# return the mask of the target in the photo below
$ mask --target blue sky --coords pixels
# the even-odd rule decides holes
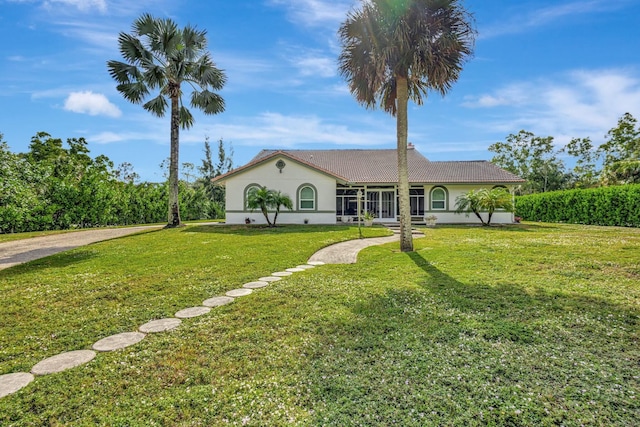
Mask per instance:
[[[343,148],[395,148],[395,120],[381,111],[366,110],[356,103],[336,69],[340,48],[335,33],[349,10],[359,3],[349,0],[0,0],[0,31],[4,42],[0,64],[0,131],[14,153],[27,151],[31,137],[41,130],[59,138],[86,137],[92,155],[105,154],[116,164],[129,161],[145,181],[163,180],[159,165],[169,154],[169,118],[155,118],[138,106],[124,101],[107,72],[106,61],[121,58],[116,44],[119,31],[130,32],[132,22],[143,13],[174,19],[180,26],[190,24],[208,31],[209,48],[217,65],[228,75],[228,83],[221,92],[226,102],[226,112],[212,117],[196,113],[196,126],[181,133],[181,162],[201,163],[206,135],[214,143],[221,138],[233,145],[235,167],[246,163],[262,148],[332,149]],[[467,63],[459,81],[445,98],[432,93],[423,106],[409,105],[409,139],[430,160],[465,160],[490,159],[489,145],[523,129],[541,136],[553,135],[561,146],[574,137],[590,137],[598,144],[626,111],[640,118],[640,0],[525,0],[521,1],[469,0],[463,3],[474,14],[479,34],[473,59]]]

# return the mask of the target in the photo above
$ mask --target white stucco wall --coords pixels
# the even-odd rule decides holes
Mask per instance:
[[[245,218],[250,218],[254,224],[267,224],[263,215],[258,209],[252,212],[244,208],[245,198],[244,193],[248,186],[255,184],[274,190],[278,190],[287,195],[292,199],[294,206],[293,212],[282,208],[277,220],[278,224],[303,224],[306,218],[310,224],[332,224],[336,223],[335,208],[336,182],[334,178],[309,168],[285,157],[277,157],[229,178],[226,182],[226,224],[245,224]],[[316,190],[316,206],[314,210],[299,210],[298,189],[304,184],[311,184]],[[283,160],[286,165],[281,171],[276,165],[279,160]],[[269,217],[273,219],[273,211]]]
[[[292,199],[294,206],[293,212],[283,208],[278,217],[278,224],[303,224],[307,219],[309,224],[336,224],[336,179],[285,157],[275,157],[262,164],[255,166],[229,178],[226,182],[226,224],[244,224],[247,217],[254,224],[267,224],[263,215],[258,209],[252,212],[244,207],[245,201],[245,192],[249,186],[256,185],[265,186],[269,189],[281,191]],[[479,219],[473,214],[455,214],[455,198],[473,189],[490,188],[494,185],[468,185],[446,184],[444,185],[425,185],[425,216],[436,215],[438,223],[479,223]],[[298,190],[305,184],[309,184],[316,189],[316,205],[314,210],[300,210]],[[446,194],[446,209],[431,209],[431,190],[437,187],[445,188]],[[500,211],[493,214],[492,223],[514,223],[514,213]],[[275,164],[280,160],[285,161],[285,167],[280,170]],[[482,212],[482,217],[486,222],[488,214]],[[274,212],[270,212],[270,218],[273,219]]]
[[[425,186],[425,216],[436,215],[438,223],[480,223],[480,220],[472,213],[468,216],[465,214],[456,214],[455,211],[456,198],[472,189],[477,190],[481,188],[492,188],[492,185],[429,185]],[[447,193],[446,205],[446,209],[442,210],[431,210],[431,194],[432,188],[441,187],[445,189]],[[497,211],[492,215],[491,224],[506,224],[514,222],[514,216],[512,212]],[[485,222],[487,221],[488,213],[480,213]]]

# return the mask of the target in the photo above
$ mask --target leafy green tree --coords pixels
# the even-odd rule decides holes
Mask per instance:
[[[273,191],[269,190],[266,187],[258,188],[253,187],[249,192],[247,196],[247,207],[252,211],[256,209],[260,209],[266,220],[268,225],[272,227],[272,223],[269,217],[268,212],[268,208],[274,206],[274,195]]]
[[[640,128],[637,127],[637,120],[629,113],[625,113],[619,120],[617,126],[607,132],[606,141],[599,147],[598,152],[604,156],[602,179],[604,183],[610,185],[636,183],[640,183]]]
[[[516,191],[520,194],[527,194],[557,190],[563,188],[567,180],[563,162],[558,159],[553,143],[553,136],[539,137],[528,131],[522,130],[517,134],[511,134],[506,138],[506,142],[498,142],[491,145],[488,150],[496,153],[491,161],[502,168],[519,176],[528,181]]]
[[[597,177],[599,173],[596,168],[596,164],[599,156],[594,149],[591,138],[573,138],[561,151],[566,153],[576,158],[575,165],[571,173],[572,187],[579,188],[589,188],[593,186],[597,183]]]
[[[218,155],[217,157],[218,161],[215,167],[215,172],[214,177],[219,176],[230,171],[233,167],[233,162],[232,158],[234,153],[233,146],[229,143],[229,152],[228,155],[223,139],[221,138],[218,142]]]
[[[435,91],[444,96],[459,77],[463,64],[472,53],[475,36],[470,15],[457,0],[363,0],[360,9],[353,10],[339,29],[342,52],[339,58],[339,69],[356,101],[368,108],[374,108],[378,104],[387,112],[396,117],[397,130],[398,180],[400,205],[401,251],[413,251],[409,194],[407,155],[408,116],[407,111],[409,98],[420,106],[430,90]]]
[[[178,198],[179,188],[179,129],[189,129],[194,123],[194,118],[182,99],[184,88],[188,87],[192,89],[190,104],[192,108],[197,108],[210,115],[221,113],[225,107],[223,98],[213,91],[221,90],[226,80],[225,73],[216,67],[207,48],[206,31],[189,26],[179,29],[175,22],[169,19],[159,19],[145,13],[133,23],[132,34],[120,33],[118,38],[119,48],[125,62],[111,60],[107,64],[109,72],[118,84],[116,89],[129,101],[136,104],[143,104],[143,108],[158,117],[163,117],[170,103],[170,137],[171,147],[170,151],[168,215],[170,226],[177,226],[181,224]],[[145,102],[151,91],[159,91],[157,96]]]
[[[293,210],[293,203],[290,197],[284,194],[280,191],[273,191],[272,198],[272,205],[275,209],[275,213],[273,223],[274,227],[276,224],[278,215],[279,215],[281,207],[285,207],[289,210]]]
[[[204,150],[205,156],[202,160],[202,165],[198,167],[200,174],[197,184],[201,185],[205,190],[210,199],[214,202],[222,209],[225,204],[225,190],[224,186],[212,183],[210,179],[223,174],[231,170],[232,164],[233,148],[229,143],[229,155],[227,153],[224,142],[221,138],[218,142],[218,162],[214,165],[212,158],[212,153],[208,135],[205,139],[205,145]]]
[[[126,183],[135,183],[140,181],[140,177],[138,173],[135,172],[132,164],[128,162],[124,162],[117,166],[117,169],[114,171],[116,179]]]

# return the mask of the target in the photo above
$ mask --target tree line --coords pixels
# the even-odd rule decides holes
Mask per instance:
[[[505,142],[498,142],[490,146],[489,150],[495,154],[491,161],[497,165],[521,177],[528,181],[516,190],[518,195],[532,194],[558,190],[591,188],[605,186],[640,183],[640,128],[637,123],[637,119],[629,113],[625,113],[618,121],[617,126],[609,130],[603,143],[596,147],[589,137],[575,138],[563,147],[557,149],[552,136],[541,137],[524,130],[506,137]],[[562,156],[572,158],[575,164],[573,168],[567,168]]]
[[[139,182],[139,177],[130,163],[123,163],[116,168],[110,159],[103,155],[91,157],[87,142],[84,138],[68,138],[65,143],[45,132],[38,132],[31,140],[28,153],[13,153],[0,133],[0,233],[20,232],[152,223],[167,221],[167,207],[169,196],[168,182],[157,183]],[[226,172],[233,166],[222,139],[218,143],[218,163],[213,162],[210,144],[207,137],[202,165],[197,168],[199,174],[194,181],[180,180],[180,214],[186,220],[224,218],[224,188],[211,183],[211,178]]]

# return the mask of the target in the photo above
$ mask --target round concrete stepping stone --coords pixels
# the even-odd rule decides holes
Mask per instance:
[[[269,283],[265,281],[254,281],[252,282],[244,283],[243,288],[250,289],[255,289],[262,288],[268,286]]]
[[[81,365],[90,361],[96,356],[96,352],[89,350],[78,350],[62,353],[57,355],[43,360],[36,364],[31,371],[34,375],[45,375],[60,372]]]
[[[226,296],[220,296],[218,297],[214,297],[203,301],[203,305],[207,307],[216,307],[228,304],[234,301],[234,298]]]
[[[307,264],[315,266],[325,265],[325,263],[321,261],[310,261],[308,262],[307,263]]]
[[[306,264],[304,265],[299,265],[295,268],[305,269],[305,270],[307,269],[311,269],[316,267],[314,265]]]
[[[154,320],[144,324],[139,327],[139,331],[145,333],[156,333],[174,329],[181,324],[181,320],[177,318],[164,318],[162,319]]]
[[[140,342],[145,336],[145,334],[140,332],[126,332],[106,337],[93,344],[92,348],[95,350],[104,352],[122,349]]]
[[[269,276],[265,276],[267,277],[262,277],[258,279],[258,281],[273,282],[278,281],[283,279],[281,277]]]
[[[198,307],[193,307],[187,308],[179,311],[174,315],[178,318],[191,318],[200,316],[209,313],[212,308],[200,306]]]
[[[226,295],[230,297],[240,297],[248,295],[252,293],[252,289],[241,288],[243,289],[236,289],[226,292]]]
[[[282,271],[280,272],[275,272],[271,274],[272,276],[281,277],[289,276],[293,274],[292,272],[286,271]]]
[[[306,270],[301,268],[296,267],[294,268],[289,268],[284,271],[291,272],[301,272]]]
[[[34,379],[34,375],[30,373],[25,373],[19,372],[17,373],[12,373],[8,374],[0,375],[0,398],[5,396],[16,392],[24,387],[30,383]]]

